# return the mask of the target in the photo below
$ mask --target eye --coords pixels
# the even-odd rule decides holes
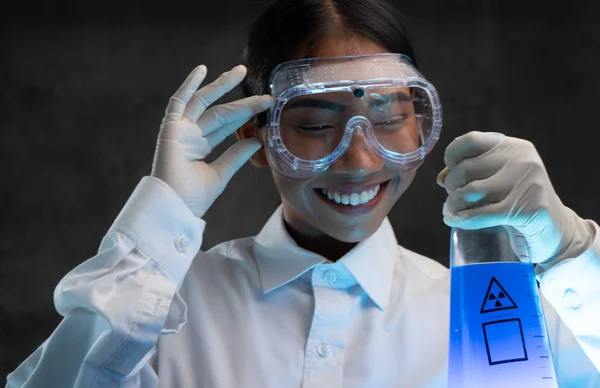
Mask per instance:
[[[375,123],[375,126],[394,126],[396,127],[404,125],[405,121],[405,117],[401,117],[399,118],[386,120]]]
[[[306,131],[319,131],[334,128],[333,126],[329,125],[316,125],[312,126],[299,126],[300,129]]]

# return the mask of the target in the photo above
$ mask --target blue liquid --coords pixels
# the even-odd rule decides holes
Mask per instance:
[[[547,332],[532,265],[518,262],[489,263],[471,264],[451,268],[451,293],[450,338],[448,384],[448,388],[522,388],[553,388],[558,387],[554,370]]]

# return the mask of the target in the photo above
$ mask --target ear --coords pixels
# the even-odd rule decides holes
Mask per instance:
[[[251,119],[235,131],[237,141],[250,138],[258,138],[260,141],[263,147],[259,150],[249,159],[252,165],[256,167],[267,167],[268,163],[264,149],[266,141],[266,127],[257,127],[254,119]]]

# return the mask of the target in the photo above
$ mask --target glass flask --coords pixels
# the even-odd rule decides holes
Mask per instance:
[[[448,388],[553,388],[557,386],[550,345],[533,266],[527,252],[526,240],[514,228],[500,226],[475,230],[452,229],[450,258],[451,278],[451,289]]]

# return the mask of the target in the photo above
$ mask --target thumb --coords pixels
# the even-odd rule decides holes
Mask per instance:
[[[254,154],[263,146],[257,138],[251,138],[238,141],[228,149],[216,160],[210,164],[216,171],[225,185],[230,181],[233,176],[250,158]]]

